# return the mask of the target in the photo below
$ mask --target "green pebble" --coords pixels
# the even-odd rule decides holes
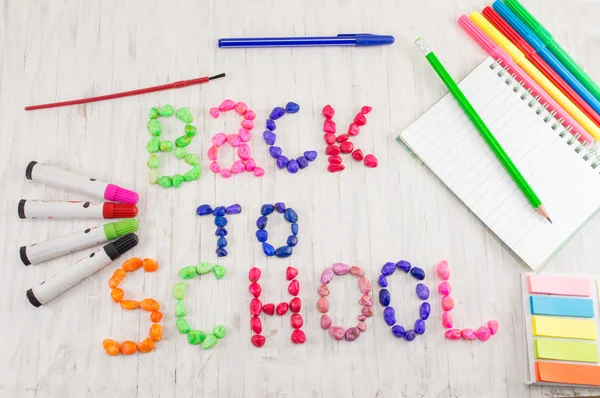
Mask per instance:
[[[158,168],[160,164],[160,160],[158,156],[156,154],[152,154],[149,159],[148,158],[147,164],[150,169],[156,169]]]
[[[156,137],[152,137],[148,142],[146,147],[147,149],[150,153],[155,153],[159,151],[160,147],[160,138]]]
[[[201,169],[200,165],[196,165],[190,170],[184,174],[184,177],[185,181],[194,181],[199,179],[202,173],[202,169]]]
[[[219,265],[215,265],[212,270],[216,278],[220,280],[221,279],[222,279],[226,272],[225,268]]]
[[[185,284],[184,282],[180,282],[176,284],[175,283],[173,290],[173,297],[178,300],[183,300],[185,291]]]
[[[184,107],[179,109],[176,113],[176,117],[180,120],[185,123],[190,123],[193,121],[193,117],[190,111],[187,107]]]
[[[159,111],[160,116],[167,117],[169,117],[173,115],[174,113],[174,109],[171,105],[167,104],[160,108]]]
[[[194,266],[187,266],[179,270],[179,277],[182,279],[190,279],[196,276],[196,267]]]
[[[184,159],[186,163],[187,163],[193,166],[197,165],[199,160],[198,156],[194,154],[190,153],[186,155]]]
[[[184,180],[184,176],[183,176],[179,174],[175,174],[172,176],[173,186],[174,188],[178,188]]]
[[[176,303],[175,312],[176,317],[179,318],[180,318],[186,315],[187,313],[184,304],[182,300],[178,300]]]
[[[160,146],[160,151],[164,152],[168,152],[172,151],[173,147],[173,143],[171,141],[165,140],[166,141],[161,141]]]
[[[190,330],[187,337],[188,339],[188,343],[192,345],[198,345],[202,343],[205,339],[206,337],[206,333],[200,330]]]
[[[197,131],[196,127],[190,124],[186,124],[184,130],[186,135],[190,137],[194,137],[196,135]]]
[[[156,119],[150,119],[147,124],[147,128],[150,134],[153,136],[157,137],[161,135],[162,131],[162,126],[160,122]]]
[[[202,344],[202,348],[206,350],[207,350],[213,347],[218,341],[217,337],[216,336],[212,334],[207,334]]]
[[[185,147],[189,145],[191,143],[192,139],[192,138],[185,135],[183,136],[181,136],[176,139],[175,144],[178,147]]]
[[[169,176],[161,176],[157,181],[158,185],[159,185],[164,188],[168,188],[172,187],[173,183],[172,178]]]
[[[174,154],[176,158],[181,159],[185,157],[187,153],[187,149],[178,147],[174,149]]]
[[[156,169],[151,169],[149,173],[149,183],[155,185],[153,184],[157,184],[158,177],[158,173]]]
[[[226,336],[226,331],[225,327],[221,325],[216,325],[213,330],[213,334],[219,339],[221,339]]]
[[[156,107],[152,107],[149,112],[149,118],[152,119],[157,119],[159,115],[159,112],[157,108]]]
[[[176,326],[178,330],[181,334],[185,334],[189,332],[190,331],[190,327],[186,320],[183,318],[178,318],[176,321]]]
[[[211,272],[214,266],[213,264],[206,262],[202,262],[196,266],[196,272],[199,274],[205,274]]]

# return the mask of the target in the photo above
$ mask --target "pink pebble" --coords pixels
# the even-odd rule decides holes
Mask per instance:
[[[473,329],[467,328],[468,329],[463,329],[461,333],[463,339],[470,340],[476,340],[477,338],[477,334]]]
[[[370,292],[371,290],[371,285],[369,279],[365,277],[363,277],[359,279],[358,284],[359,290],[362,292],[360,293],[366,294]]]
[[[373,314],[373,307],[371,306],[363,306],[361,310],[362,315],[366,316],[367,317],[371,317]]]
[[[217,133],[211,138],[212,143],[218,147],[222,146],[227,140],[227,136],[223,133]]]
[[[359,301],[359,304],[367,306],[371,306],[373,305],[372,298],[370,294],[364,294]]]
[[[248,120],[254,120],[256,118],[256,114],[255,112],[251,110],[247,110],[244,116],[245,119]]]
[[[440,278],[445,281],[449,280],[451,273],[448,264],[447,260],[443,260],[438,263],[437,268],[437,273]]]
[[[247,144],[242,144],[238,147],[237,152],[238,156],[243,160],[248,160],[250,157],[251,156],[250,149]]]
[[[361,113],[364,114],[368,114],[372,109],[372,107],[368,106],[363,106],[361,109]]]
[[[365,332],[367,330],[367,326],[365,322],[363,321],[359,321],[356,326],[361,332]]]
[[[444,311],[451,311],[454,307],[454,301],[452,297],[450,296],[446,296],[442,298],[442,307]]]
[[[359,277],[363,277],[365,274],[363,270],[360,267],[356,266],[352,266],[350,269],[350,274]]]
[[[452,317],[450,312],[446,312],[445,310],[442,315],[442,323],[445,329],[451,329],[453,326],[453,322]]]
[[[367,318],[366,316],[361,314],[362,315],[358,315],[357,317],[358,321],[362,321],[361,322],[366,320]]]
[[[246,167],[247,172],[248,171],[252,171],[256,168],[256,164],[253,158],[250,158],[244,162]]]
[[[333,272],[337,275],[344,275],[348,274],[350,270],[350,266],[346,264],[342,263],[334,263],[332,266],[332,268]]]
[[[490,329],[486,326],[481,326],[477,331],[477,338],[482,341],[486,341],[490,338],[491,334],[491,333]]]
[[[235,112],[242,116],[246,113],[248,108],[246,104],[242,102],[238,102],[235,107]]]
[[[237,134],[229,134],[226,138],[227,142],[229,142],[233,147],[237,147],[241,145],[242,142],[240,136]]]
[[[446,281],[444,281],[440,283],[438,287],[438,292],[444,296],[447,296],[451,294],[452,290],[450,283]]]
[[[253,173],[256,177],[260,177],[264,175],[265,174],[265,170],[264,169],[260,167],[256,167],[253,171]]]
[[[221,169],[219,163],[215,161],[213,161],[210,165],[209,167],[211,171],[213,171],[215,173],[219,173]]]
[[[231,170],[226,168],[222,168],[220,171],[221,176],[224,178],[230,178],[232,176],[232,172]]]
[[[326,330],[330,328],[332,324],[332,320],[327,314],[323,314],[321,317],[320,322],[321,328],[325,329]]]
[[[372,154],[367,154],[364,159],[364,163],[366,167],[373,168],[377,167],[378,163],[378,159]]]
[[[327,284],[333,279],[334,273],[332,268],[326,268],[322,273],[321,278],[320,280],[322,284],[326,285]]]
[[[462,337],[462,333],[461,330],[457,329],[452,329],[445,332],[445,338],[451,340],[458,340]]]
[[[494,320],[490,320],[488,323],[488,327],[490,330],[491,335],[493,335],[497,333],[499,326],[499,325],[498,321]]]
[[[227,99],[221,103],[218,108],[221,111],[227,111],[231,110],[235,108],[236,104],[235,102],[229,99]]]
[[[347,133],[351,136],[355,136],[359,134],[359,131],[360,129],[358,125],[354,123],[351,123],[349,126]]]
[[[320,297],[317,303],[317,308],[319,312],[323,313],[327,313],[329,309],[329,303],[326,297]]]
[[[210,108],[209,112],[212,117],[216,119],[217,118],[218,118],[220,112],[218,108],[214,107],[212,108]]]
[[[208,151],[208,156],[210,160],[216,161],[218,157],[217,155],[218,153],[218,147],[215,145],[214,145],[210,147]]]
[[[240,128],[238,132],[238,133],[240,137],[243,142],[247,142],[250,140],[251,136],[250,132],[244,128]]]
[[[336,132],[336,125],[334,121],[330,119],[325,119],[323,126],[323,131],[326,133],[330,133],[335,134]]]
[[[329,329],[329,331],[333,338],[338,341],[343,339],[345,335],[345,331],[342,327],[338,326],[331,326]]]
[[[231,172],[234,173],[240,173],[245,171],[246,169],[246,167],[242,160],[236,160],[231,168]]]
[[[326,286],[328,285],[322,284],[317,290],[318,294],[323,297],[329,295],[329,288]]]
[[[248,130],[252,130],[254,128],[254,124],[253,121],[245,119],[241,122],[241,126],[246,129]]]

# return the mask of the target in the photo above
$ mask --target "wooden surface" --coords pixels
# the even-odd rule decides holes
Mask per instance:
[[[417,36],[424,35],[455,78],[463,78],[485,55],[457,26],[457,17],[485,5],[480,1],[265,1],[254,2],[132,1],[4,1],[0,9],[0,161],[2,228],[0,295],[0,395],[7,397],[176,397],[541,397],[598,395],[600,390],[525,386],[525,357],[519,293],[519,273],[526,270],[444,186],[402,150],[393,139],[446,92],[412,42]],[[158,259],[161,267],[156,274],[132,273],[122,284],[129,298],[155,297],[164,306],[164,337],[154,353],[112,358],[103,353],[103,338],[142,340],[150,327],[147,313],[124,311],[111,301],[107,282],[119,260],[41,308],[31,307],[24,292],[86,255],[79,253],[25,268],[18,258],[18,247],[103,223],[99,220],[19,220],[16,210],[18,199],[92,199],[25,180],[25,166],[33,159],[130,187],[140,193],[140,245],[121,260],[133,255]],[[337,260],[362,266],[375,283],[383,262],[406,259],[428,271],[427,284],[435,291],[434,264],[446,258],[452,267],[456,326],[473,328],[493,318],[500,320],[500,332],[486,343],[446,342],[440,321],[439,294],[432,293],[433,313],[426,333],[411,343],[394,338],[383,321],[379,304],[366,332],[355,343],[335,342],[319,325],[316,290],[322,270]],[[191,107],[200,133],[189,148],[201,156],[205,171],[201,180],[170,191],[148,184],[146,123],[149,107],[167,103]],[[229,217],[229,256],[219,261],[229,272],[219,283],[210,275],[190,281],[186,301],[192,326],[210,330],[217,322],[226,325],[229,335],[209,352],[190,345],[174,328],[174,300],[170,293],[180,267],[215,260],[216,241],[212,219],[196,217],[194,208],[203,203],[215,205],[242,204],[243,214]],[[600,58],[599,2],[595,1],[528,1],[526,5],[597,80]],[[226,180],[208,171],[207,149],[214,131],[236,132],[240,119],[232,114],[214,121],[207,110],[227,98],[248,103],[258,116],[252,144],[254,158],[267,172],[261,179],[245,173]],[[291,345],[289,317],[263,320],[268,339],[265,348],[257,349],[250,344],[247,270],[253,265],[263,268],[263,302],[289,300],[283,273],[289,263],[299,268],[307,344]],[[363,104],[375,108],[354,144],[379,157],[380,167],[371,170],[345,157],[346,170],[340,174],[327,173],[320,110],[328,103],[335,107],[338,126],[343,129]],[[373,48],[253,49],[217,49],[219,37],[334,34],[356,32],[394,34],[396,44]],[[267,259],[253,234],[261,205],[278,201],[296,209],[300,217],[300,242],[290,259]],[[291,157],[310,148],[320,151],[315,164],[293,176],[276,168],[261,137],[267,113],[293,99],[302,109],[278,122],[278,142]],[[206,85],[88,105],[25,113],[23,106],[121,91],[224,72],[228,77]],[[596,272],[600,219],[596,215],[547,266],[549,272]],[[359,310],[356,280],[347,276],[332,281],[331,314],[337,324],[352,326]],[[399,323],[409,326],[419,315],[413,280],[397,273],[389,280]],[[271,216],[268,228],[273,244],[282,244],[290,226],[280,217]],[[167,173],[188,169],[170,154],[161,156]],[[173,140],[182,133],[182,124],[171,121],[162,136]],[[221,150],[225,165],[233,160],[232,149]]]

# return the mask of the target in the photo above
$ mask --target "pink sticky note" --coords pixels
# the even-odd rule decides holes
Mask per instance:
[[[591,295],[591,291],[590,280],[585,278],[544,275],[528,275],[528,285],[529,293],[547,294],[588,297]]]

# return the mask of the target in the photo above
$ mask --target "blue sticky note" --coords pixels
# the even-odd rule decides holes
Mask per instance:
[[[562,316],[571,317],[594,318],[594,310],[593,301],[590,299],[552,296],[530,296],[530,301],[531,313],[534,315],[541,315]]]

